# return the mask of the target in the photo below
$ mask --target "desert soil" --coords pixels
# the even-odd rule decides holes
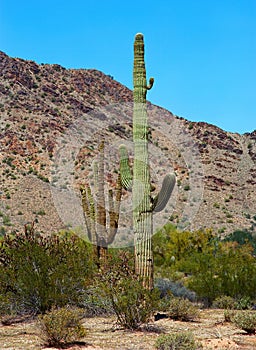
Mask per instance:
[[[251,350],[256,349],[256,335],[249,335],[245,332],[237,328],[231,323],[224,322],[224,314],[223,310],[201,310],[200,319],[196,322],[186,322],[174,321],[170,319],[164,319],[151,323],[141,331],[129,331],[122,329],[116,325],[114,317],[99,317],[84,319],[84,325],[87,330],[87,336],[81,342],[71,345],[67,349],[74,350],[82,349],[91,350],[99,350],[103,349],[120,350],[155,350],[154,344],[159,334],[183,331],[192,331],[196,339],[202,343],[203,349],[220,350],[232,349]],[[10,350],[29,349],[55,350],[44,345],[40,336],[40,332],[36,321],[29,321],[21,323],[13,324],[6,326],[0,325],[0,349]]]

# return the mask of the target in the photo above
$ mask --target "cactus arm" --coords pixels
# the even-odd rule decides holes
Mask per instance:
[[[174,188],[176,179],[174,174],[167,174],[164,179],[162,185],[161,189],[158,195],[153,199],[152,208],[154,213],[159,212],[163,210],[167,204],[169,200],[171,195]]]
[[[89,240],[91,241],[92,239],[92,230],[90,216],[90,208],[89,206],[87,192],[85,186],[81,186],[80,189],[81,196],[82,200],[82,206],[84,214],[85,222],[86,227]]]
[[[105,204],[104,187],[104,143],[103,140],[100,144],[99,149],[99,153],[98,174],[98,184],[97,201],[98,221],[101,226],[105,227],[106,225],[106,208]]]
[[[107,243],[109,244],[113,243],[118,227],[118,217],[116,217],[116,213],[114,207],[113,190],[109,190],[109,228],[108,239]]]
[[[116,203],[115,208],[115,212],[118,213],[118,218],[119,216],[120,206],[121,202],[122,192],[121,175],[119,172],[116,185],[116,199],[115,197]]]
[[[130,168],[128,153],[126,147],[123,145],[122,144],[119,148],[120,160],[120,169],[121,181],[122,187],[126,190],[131,191],[132,187],[132,177],[131,166]]]
[[[80,190],[82,198],[82,205],[85,218],[85,223],[87,230],[89,239],[95,247],[95,257],[97,257],[99,266],[103,263],[105,263],[107,258],[107,249],[109,244],[113,243],[117,232],[118,226],[120,206],[122,193],[121,176],[119,172],[115,188],[115,199],[114,197],[114,193],[111,188],[108,192],[109,207],[107,211],[106,207],[105,198],[104,163],[104,142],[101,142],[99,146],[99,156],[98,161],[93,162],[94,186],[94,196],[92,192],[90,185],[81,186]],[[109,220],[106,219],[108,214]]]
[[[80,191],[82,198],[82,204],[85,220],[87,231],[88,237],[91,242],[95,247],[97,244],[97,237],[95,223],[95,207],[93,197],[92,195],[90,186],[86,186],[82,186],[80,187]]]
[[[106,247],[106,238],[107,234],[106,229],[106,213],[104,185],[104,142],[102,141],[99,146],[99,161],[94,163],[94,174],[96,194],[96,228],[98,239],[98,245],[101,247]]]
[[[154,78],[151,77],[149,80],[149,84],[147,86],[147,90],[150,90],[153,86],[154,82]]]
[[[97,245],[97,240],[98,242],[97,236],[95,222],[95,206],[91,190],[90,186],[88,186],[87,189],[87,196],[89,204],[90,211],[89,215],[91,223],[90,228],[91,226],[91,242],[95,245]]]
[[[113,191],[114,190],[110,189],[108,194],[109,210],[109,229],[108,240],[108,244],[112,243],[114,239],[116,233],[117,227],[115,220],[114,200],[113,197]]]
[[[120,173],[119,173],[117,181],[115,190],[116,192],[115,200],[114,202],[113,190],[109,190],[109,224],[108,245],[112,243],[113,243],[114,240],[117,232],[118,226],[120,208],[122,191],[121,178]]]

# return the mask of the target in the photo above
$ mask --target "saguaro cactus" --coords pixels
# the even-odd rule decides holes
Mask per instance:
[[[92,194],[91,185],[81,186],[80,190],[82,198],[82,203],[88,235],[88,236],[97,251],[97,257],[102,260],[106,259],[107,248],[114,240],[117,232],[118,226],[122,187],[119,173],[115,190],[115,197],[112,189],[108,189],[108,211],[106,208],[105,197],[104,174],[104,142],[102,141],[99,147],[99,161],[94,163],[94,178],[95,198]],[[107,222],[107,215],[109,215],[109,228]]]
[[[144,41],[142,33],[135,36],[134,49],[134,58],[133,81],[134,86],[133,97],[133,132],[134,154],[133,171],[130,170],[127,151],[124,145],[120,147],[121,167],[121,178],[122,186],[128,190],[132,188],[133,206],[133,224],[135,251],[135,268],[138,275],[142,277],[144,287],[153,288],[153,257],[151,243],[151,239],[153,232],[153,213],[162,210],[165,206],[169,199],[175,184],[175,178],[174,174],[170,174],[165,177],[163,183],[162,188],[157,196],[153,198],[151,193],[152,185],[151,187],[148,148],[148,124],[146,100],[147,91],[153,87],[154,79],[150,77],[148,86],[146,79],[146,72],[144,58]]]

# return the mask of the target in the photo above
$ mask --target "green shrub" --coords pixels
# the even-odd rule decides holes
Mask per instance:
[[[19,314],[30,313],[37,314],[50,310],[52,306],[77,305],[84,296],[87,282],[93,271],[93,267],[91,250],[91,246],[83,240],[71,232],[65,232],[61,234],[49,236],[45,236],[36,233],[32,227],[27,226],[25,232],[12,235],[5,235],[0,241],[0,295],[7,295],[8,299],[5,304],[1,303],[1,313],[15,312]]]
[[[175,333],[166,335],[162,335],[158,337],[155,345],[157,350],[197,350],[202,348],[202,346],[196,342],[192,333],[188,332],[177,332],[179,333]]]
[[[195,305],[194,307],[193,303],[186,299],[180,298],[173,298],[170,302],[168,313],[169,317],[175,320],[187,321],[191,321],[194,320],[199,317],[199,310]]]
[[[70,309],[65,307],[58,309],[54,309],[48,312],[44,316],[39,316],[38,320],[41,333],[41,337],[44,341],[46,345],[51,346],[58,346],[62,347],[67,344],[74,342],[86,336],[86,331],[81,322],[83,315],[80,309]]]
[[[235,314],[235,311],[233,310],[228,309],[224,311],[224,318],[225,322],[232,322]]]
[[[86,317],[105,316],[113,315],[115,313],[114,312],[111,301],[109,300],[110,299],[100,294],[98,288],[92,285],[86,290],[86,294],[85,296],[79,305],[83,308]]]
[[[144,323],[148,322],[157,308],[159,303],[159,294],[157,290],[149,290],[143,287],[141,282],[135,273],[131,262],[133,259],[127,252],[123,252],[120,256],[110,258],[108,264],[100,274],[97,282],[98,284],[98,293],[109,301],[117,318],[117,323],[123,327],[129,329],[137,329]]]
[[[154,255],[155,271],[161,276],[171,278],[176,282],[180,282],[190,290],[195,292],[198,298],[202,300],[206,306],[210,306],[215,299],[223,295],[227,295],[237,300],[249,297],[253,301],[256,297],[255,291],[256,279],[256,260],[254,254],[254,245],[255,237],[248,233],[243,234],[239,233],[232,235],[228,241],[220,241],[210,230],[190,232],[188,231],[180,231],[170,224],[167,224],[152,237]]]
[[[254,254],[256,254],[256,237],[250,232],[246,230],[244,231],[240,230],[236,230],[238,231],[235,231],[226,237],[225,237],[224,241],[230,242],[236,242],[240,245],[250,244],[253,248],[254,250]]]
[[[0,238],[6,234],[6,228],[4,226],[0,226]]]
[[[197,296],[205,300],[206,304],[211,305],[214,300],[222,295],[230,296],[237,300],[245,298],[255,299],[256,271],[256,261],[252,253],[252,247],[245,245],[239,246],[237,243],[229,242],[220,243],[210,251],[203,254],[197,253],[192,254],[183,266],[184,270],[192,275],[187,282],[190,289],[195,291]]]
[[[246,296],[245,296],[241,298],[236,301],[235,305],[235,309],[242,310],[251,309],[252,305],[252,302],[250,297]]]
[[[235,314],[231,320],[237,327],[242,329],[251,334],[256,332],[256,313],[252,311],[240,311]]]
[[[224,309],[235,309],[236,305],[236,303],[235,299],[229,296],[223,295],[225,296],[221,296],[215,299],[212,306],[215,308]]]
[[[159,289],[160,293],[160,297],[164,297],[172,295],[175,297],[180,297],[188,299],[191,301],[195,301],[195,297],[196,297],[195,293],[186,288],[181,282],[177,282],[170,280],[172,279],[164,278],[156,278],[155,281],[155,287]]]
[[[184,259],[186,260],[196,252],[200,253],[204,252],[209,248],[210,244],[214,237],[212,232],[209,230],[203,231],[201,230],[193,232],[187,231],[180,231],[176,228],[172,224],[168,223],[163,228],[156,232],[152,238],[153,247],[154,255],[154,260],[156,267],[157,272],[161,266],[161,275],[163,276],[165,273],[165,269],[167,269],[166,277],[170,276],[170,272],[177,271],[177,269],[180,269],[180,263]]]
[[[8,292],[5,294],[0,294],[0,315],[1,319],[6,315],[10,316],[17,313],[14,311],[16,310],[16,306],[14,302],[11,302],[11,294],[12,293]]]

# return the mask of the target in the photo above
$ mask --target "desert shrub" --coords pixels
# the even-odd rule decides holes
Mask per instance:
[[[85,316],[87,317],[104,316],[112,315],[115,313],[114,312],[111,301],[107,297],[102,295],[103,294],[99,292],[98,288],[92,285],[86,290],[86,294],[84,298],[81,301],[79,305],[83,308]]]
[[[236,303],[235,299],[229,296],[223,295],[225,296],[221,296],[215,299],[212,305],[214,308],[225,309],[235,309],[236,307]]]
[[[155,281],[155,287],[159,289],[161,298],[169,296],[180,297],[188,299],[191,301],[195,301],[196,296],[194,292],[187,289],[181,282],[177,282],[170,280],[172,279],[164,278],[156,278]]]
[[[52,346],[56,346],[61,347],[65,345],[76,341],[86,336],[86,331],[81,322],[83,315],[80,309],[71,309],[67,307],[62,307],[64,308],[54,309],[41,316],[38,317],[38,320],[41,333],[41,337],[44,341],[46,345]]]
[[[186,258],[195,252],[199,252],[200,253],[208,249],[209,243],[214,239],[213,233],[209,230],[203,231],[201,230],[193,232],[187,231],[180,231],[171,224],[167,224],[157,232],[154,235],[152,239],[154,255],[154,261],[157,269],[162,266],[165,269],[161,269],[162,274],[164,274],[166,268],[168,272],[175,271],[179,266],[179,262],[185,258]]]
[[[236,242],[240,244],[238,245],[244,245],[249,243],[253,248],[254,250],[254,254],[256,254],[256,237],[250,232],[246,230],[244,231],[240,230],[236,230],[238,231],[235,231],[226,237],[225,237],[224,241],[230,242]]]
[[[196,296],[204,302],[206,306],[210,306],[215,299],[223,295],[229,296],[237,300],[248,297],[252,300],[256,299],[256,260],[253,254],[254,250],[252,235],[246,234],[241,238],[239,235],[239,242],[234,240],[238,235],[233,235],[229,241],[221,241],[209,230],[192,232],[186,231],[179,232],[174,226],[167,224],[153,236],[154,259],[156,267],[155,270],[161,276],[171,278],[177,282],[181,281],[184,286],[196,293]]]
[[[235,309],[242,310],[251,309],[252,305],[252,302],[250,297],[246,296],[244,297],[243,297],[237,300],[235,304]]]
[[[187,282],[190,289],[195,291],[198,297],[205,300],[206,304],[211,305],[214,300],[222,295],[226,295],[238,300],[244,298],[249,298],[254,299],[256,295],[255,284],[256,286],[256,262],[255,258],[252,254],[252,250],[250,246],[238,246],[237,243],[227,242],[218,245],[214,251],[203,254],[196,253],[189,258],[183,266],[184,270],[190,273],[191,275]]]
[[[251,298],[253,299],[256,295],[255,284],[256,286],[256,260],[252,253],[253,253],[252,247],[249,245],[244,245],[240,246],[236,243],[228,242],[222,245],[219,252],[217,258],[219,264],[219,268],[217,271],[220,277],[221,281],[221,288],[224,294],[232,296],[236,299]]]
[[[99,277],[96,282],[98,287],[98,293],[109,301],[116,316],[118,324],[128,329],[135,329],[139,328],[141,324],[148,322],[157,308],[159,301],[159,294],[157,290],[149,290],[143,287],[141,282],[137,275],[134,273],[134,269],[132,265],[133,259],[127,252],[122,252],[118,257],[110,257],[108,263],[100,273]]]
[[[251,334],[256,332],[256,313],[251,311],[240,311],[235,314],[231,320],[237,327],[242,329]]]
[[[199,317],[199,310],[195,305],[194,307],[193,303],[186,299],[180,298],[173,298],[170,302],[168,313],[169,317],[175,320],[187,321],[191,321],[194,320]]]
[[[233,318],[236,312],[234,310],[228,309],[224,311],[224,318],[225,322],[232,322],[233,320]]]
[[[161,335],[157,338],[156,343],[155,345],[157,350],[197,350],[203,348],[200,344],[196,342],[192,333],[188,332],[177,332],[179,333],[175,333],[166,335]]]
[[[8,293],[9,295],[8,291],[6,294],[0,294],[0,318],[3,315],[7,314],[5,313],[11,314],[11,308],[7,306],[9,306],[9,297]],[[7,311],[8,309],[8,313]]]
[[[86,284],[93,271],[93,265],[91,255],[91,246],[72,232],[65,232],[49,236],[44,236],[35,232],[31,227],[27,227],[25,232],[14,235],[6,235],[0,242],[0,295],[7,295],[6,305],[6,311],[2,302],[2,312],[15,312],[19,314],[24,313],[42,313],[54,306],[63,306],[67,304],[77,304],[83,298],[86,288]]]

